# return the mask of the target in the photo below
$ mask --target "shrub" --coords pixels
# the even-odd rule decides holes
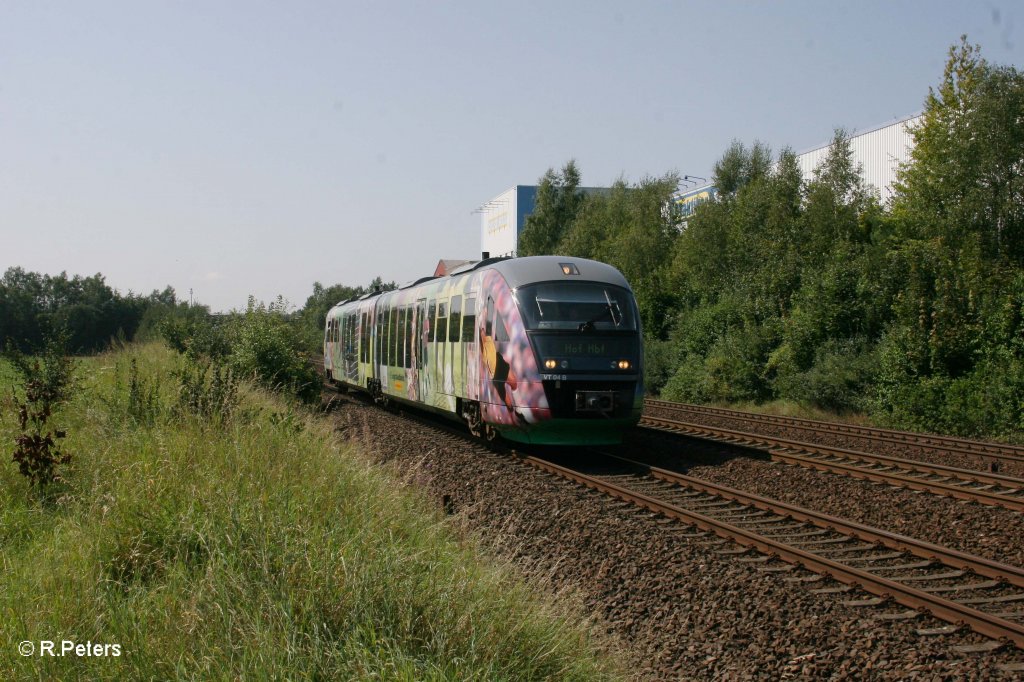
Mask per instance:
[[[793,365],[789,365],[786,372],[781,372],[774,382],[778,397],[834,411],[847,411],[862,410],[868,408],[868,393],[877,373],[877,356],[864,340],[828,340],[817,349],[812,366],[805,371],[796,370]]]
[[[765,370],[768,356],[777,341],[779,326],[772,321],[759,326],[755,325],[733,327],[717,338],[704,358],[697,354],[688,354],[665,387],[665,397],[671,400],[683,400],[695,402],[746,401],[766,400],[772,396],[771,383]]]
[[[672,374],[673,369],[677,363],[672,342],[656,339],[644,339],[644,378],[646,389],[650,393],[655,394],[660,392]]]
[[[72,457],[70,453],[61,451],[57,442],[67,436],[63,429],[48,429],[47,424],[56,405],[67,400],[75,383],[75,362],[64,353],[67,341],[66,335],[59,335],[48,340],[42,358],[29,358],[15,351],[8,356],[12,364],[21,376],[23,381],[24,400],[16,397],[13,403],[18,413],[20,434],[15,437],[16,446],[12,459],[18,465],[20,473],[27,478],[34,487],[44,489],[60,479],[59,467],[70,463]]]
[[[229,363],[238,375],[255,377],[258,381],[275,390],[282,390],[299,398],[305,402],[311,403],[318,399],[321,385],[320,377],[302,350],[302,341],[299,331],[285,316],[287,303],[280,297],[268,306],[251,298],[245,314],[233,320],[230,332],[231,348]]]

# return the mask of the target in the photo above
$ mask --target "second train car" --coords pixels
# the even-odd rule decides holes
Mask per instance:
[[[639,421],[643,399],[642,335],[635,299],[623,275],[610,265],[591,260],[552,256],[488,259],[458,268],[447,276],[423,278],[394,291],[370,294],[335,305],[327,315],[324,345],[325,373],[338,386],[367,391],[379,402],[396,401],[415,405],[465,422],[474,435],[540,444],[615,444]]]

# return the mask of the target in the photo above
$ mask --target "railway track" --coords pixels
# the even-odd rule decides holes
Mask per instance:
[[[834,434],[853,437],[885,444],[910,447],[937,453],[948,453],[974,457],[986,461],[999,461],[1024,463],[1024,447],[1012,445],[930,434],[926,434],[785,416],[760,414],[725,408],[719,408],[650,399],[645,400],[645,407],[668,410],[678,413],[726,418],[754,424],[803,430],[811,434]]]
[[[640,422],[641,427],[667,432],[709,439],[724,443],[763,450],[775,461],[945,496],[1004,508],[1024,513],[1024,479],[1005,476],[828,446],[767,435],[645,415]]]
[[[951,624],[947,627],[917,630],[922,635],[951,634],[964,625],[994,641],[984,644],[958,647],[960,652],[993,650],[1005,642],[1024,649],[1024,570],[718,485],[609,454],[602,453],[619,468],[611,473],[592,474],[531,455],[515,454],[524,463],[681,522],[740,545],[739,549],[723,550],[719,553],[741,555],[756,549],[760,556],[736,557],[742,561],[762,564],[765,571],[792,571],[797,566],[817,574],[811,579],[794,579],[804,582],[817,582],[819,576],[831,578],[843,585],[814,590],[822,594],[844,594],[860,588],[875,597],[844,601],[849,606],[881,606],[891,600],[908,610],[877,615],[880,620],[911,619],[925,612]],[[781,567],[769,566],[776,559],[786,563]]]
[[[667,517],[677,519],[699,530],[692,536],[705,544],[722,543],[718,553],[810,586],[815,593],[847,598],[844,604],[871,610],[880,623],[930,614],[951,624],[946,627],[917,629],[921,636],[952,635],[967,628],[988,638],[984,644],[949,645],[959,653],[994,651],[1008,643],[1024,650],[1024,569],[858,524],[643,464],[620,459],[635,471],[590,476],[539,457],[499,448],[505,455]],[[464,430],[416,412],[406,412],[406,417],[470,441]],[[1013,673],[1024,671],[1024,663],[1012,662],[995,667]],[[840,585],[815,588],[815,583],[832,578]],[[894,602],[905,608],[895,612],[878,612]],[[814,573],[809,577],[798,577],[801,568]],[[739,548],[725,548],[728,541],[738,543]],[[859,587],[871,596],[856,595]]]

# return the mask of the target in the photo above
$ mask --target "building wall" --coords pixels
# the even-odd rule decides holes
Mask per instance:
[[[533,210],[535,204],[537,190],[536,186],[525,186],[517,185],[496,196],[478,209],[481,215],[481,251],[489,253],[491,257],[510,255],[514,255],[517,249],[518,237],[526,218]]]
[[[910,152],[913,142],[907,128],[916,124],[920,120],[920,116],[912,116],[860,133],[856,133],[851,136],[850,143],[854,164],[862,164],[863,176],[866,182],[878,189],[883,203],[888,203],[893,194],[892,186],[896,179],[896,172],[900,164],[910,161]],[[811,180],[815,169],[824,161],[828,154],[829,144],[825,144],[797,155],[797,161],[805,180]]]
[[[677,218],[686,219],[702,204],[713,200],[717,193],[716,189],[711,183],[678,191],[671,197],[671,208],[673,213]]]

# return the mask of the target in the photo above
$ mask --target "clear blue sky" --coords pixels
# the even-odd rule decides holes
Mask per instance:
[[[587,186],[673,171],[706,177],[732,139],[803,150],[827,141],[834,127],[864,128],[921,110],[929,86],[938,84],[948,48],[965,32],[993,63],[1024,65],[1024,6],[1017,2],[508,2],[61,2],[4,0],[0,5],[0,271],[14,265],[45,273],[104,274],[113,287],[147,293],[170,283],[186,299],[190,288],[216,311],[243,307],[250,293],[266,301],[280,294],[301,307],[315,282],[365,284],[378,275],[401,282],[430,272],[439,258],[475,257],[479,250],[479,217],[470,212],[513,184],[532,184],[547,170],[575,157]]]

